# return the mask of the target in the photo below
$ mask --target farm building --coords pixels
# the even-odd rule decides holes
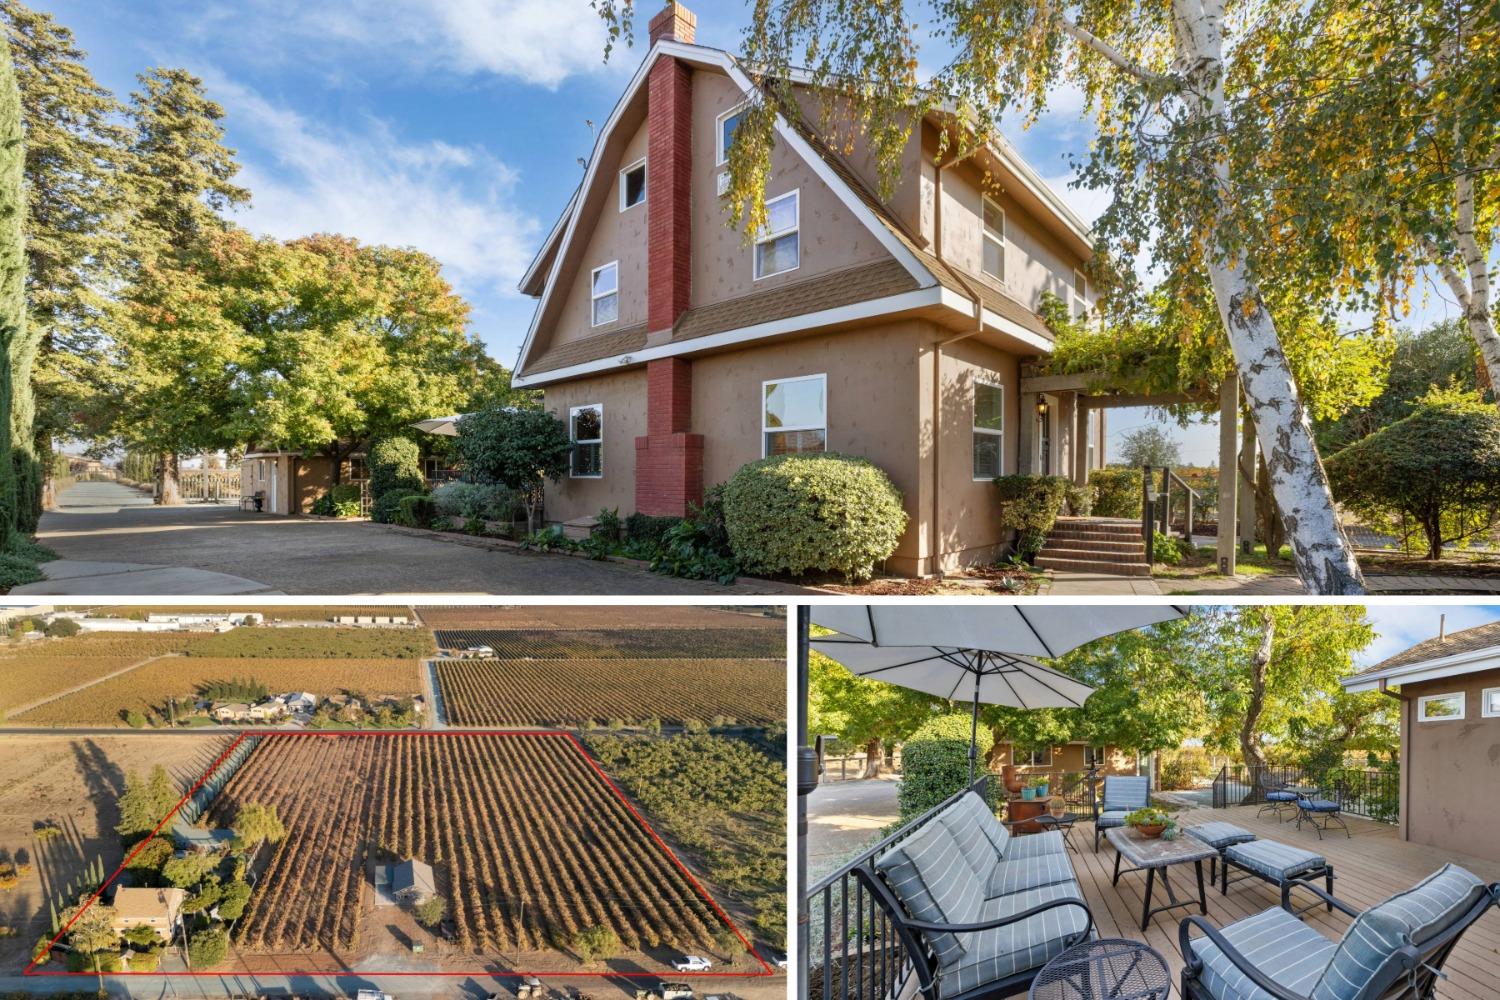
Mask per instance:
[[[220,703],[213,706],[212,713],[213,717],[221,721],[246,721],[252,718],[250,705],[243,703]]]
[[[249,707],[249,717],[254,720],[268,720],[278,718],[286,714],[287,709],[283,699],[276,697]]]
[[[301,713],[311,713],[316,709],[318,702],[317,696],[309,692],[294,692],[282,696],[281,699],[287,711],[294,714]]]
[[[419,903],[436,895],[436,886],[432,868],[425,863],[411,858],[393,866],[391,880],[392,894],[399,900],[412,903]]]
[[[158,888],[122,887],[115,892],[113,928],[118,935],[137,927],[150,927],[164,941],[170,941],[181,919],[181,909],[187,894],[185,890],[178,888]]]

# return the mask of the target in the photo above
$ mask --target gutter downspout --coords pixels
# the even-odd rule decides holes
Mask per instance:
[[[939,578],[943,575],[940,561],[941,529],[941,446],[942,432],[941,409],[941,361],[943,348],[981,333],[983,329],[982,301],[976,291],[957,269],[947,268],[974,303],[974,329],[935,342],[933,347],[932,406],[931,419],[933,431],[932,478],[932,512],[929,544],[931,552],[933,575]],[[943,191],[942,180],[944,172],[963,160],[954,160],[935,165],[934,236],[934,255],[940,263],[946,264],[943,254],[942,199]]]

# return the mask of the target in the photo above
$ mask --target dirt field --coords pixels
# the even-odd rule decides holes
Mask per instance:
[[[0,938],[0,972],[17,973],[25,966],[30,948],[51,923],[47,896],[59,892],[99,854],[109,872],[122,860],[118,839],[113,829],[118,820],[114,800],[123,789],[126,774],[162,764],[184,789],[207,768],[227,738],[221,735],[39,736],[0,733],[0,855],[32,867],[14,890],[0,890],[0,923],[17,928],[15,937]],[[63,834],[39,844],[34,832],[38,824],[58,826]]]
[[[490,628],[499,629],[603,629],[626,628],[753,628],[785,630],[785,619],[783,615],[766,616],[759,607],[747,607],[730,610],[691,606],[612,606],[461,607],[457,606],[419,607],[415,609],[422,622],[433,629]]]

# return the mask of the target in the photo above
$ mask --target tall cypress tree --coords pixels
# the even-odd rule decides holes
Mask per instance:
[[[13,355],[26,339],[24,146],[20,96],[8,45],[0,40],[0,534],[0,544],[9,545],[17,526],[17,489],[11,418],[16,380]]]

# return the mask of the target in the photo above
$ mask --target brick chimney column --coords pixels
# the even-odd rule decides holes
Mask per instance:
[[[670,331],[690,303],[691,280],[692,68],[671,57],[661,57],[651,69],[648,81],[647,222],[648,240],[648,331],[654,334]],[[690,504],[701,502],[703,436],[691,432],[692,364],[687,359],[667,358],[647,363],[647,435],[636,438],[636,510],[649,515],[686,516]],[[650,21],[652,44],[662,38],[692,43],[697,19],[678,3],[671,2]]]

